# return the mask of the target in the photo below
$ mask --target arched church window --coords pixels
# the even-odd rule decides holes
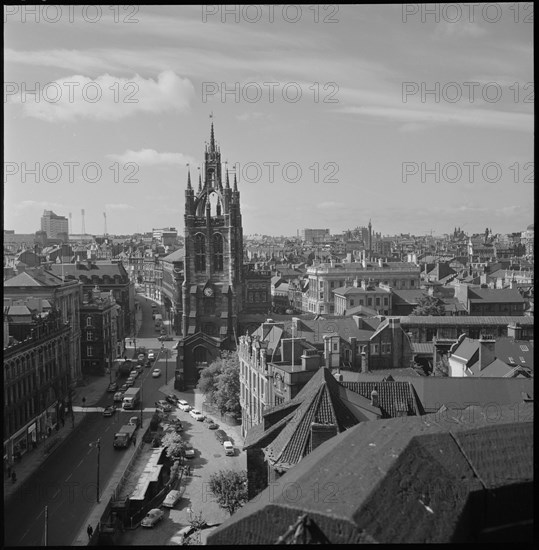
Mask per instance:
[[[223,271],[223,236],[219,233],[215,233],[213,238],[214,266],[214,271]]]
[[[197,233],[195,237],[194,245],[195,261],[195,272],[201,272],[206,270],[206,246],[205,237],[202,233]]]

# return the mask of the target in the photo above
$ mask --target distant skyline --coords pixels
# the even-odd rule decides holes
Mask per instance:
[[[4,228],[27,234],[39,230],[44,209],[72,219],[71,233],[80,233],[84,208],[86,233],[103,234],[105,211],[109,234],[145,233],[153,228],[174,227],[183,235],[184,198],[189,164],[195,188],[213,113],[215,136],[230,170],[239,162],[238,184],[241,195],[244,234],[293,235],[301,228],[330,228],[333,234],[372,222],[374,231],[387,235],[406,233],[443,235],[460,226],[469,235],[491,227],[496,234],[523,231],[533,222],[533,27],[525,3],[517,4],[459,5],[462,14],[438,4],[438,16],[423,12],[425,5],[175,6],[40,6],[40,22],[22,6],[5,7],[4,74],[5,151]]]

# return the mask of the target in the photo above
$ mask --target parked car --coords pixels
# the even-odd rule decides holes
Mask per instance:
[[[125,392],[119,391],[114,394],[114,399],[113,397],[114,402],[119,402],[123,401],[123,397],[124,393]]]
[[[107,392],[116,392],[118,389],[118,384],[115,382],[111,382],[113,383],[110,383],[107,389]]]
[[[127,390],[129,386],[125,383],[119,388],[119,391],[123,393]]]
[[[173,508],[181,499],[181,495],[180,491],[176,490],[171,490],[167,495],[162,504],[164,507]]]
[[[235,449],[233,445],[230,441],[224,441],[223,443],[223,447],[225,451],[225,455],[230,456],[234,456],[235,454]]]
[[[160,376],[161,374],[161,373],[160,369],[154,369],[152,372],[152,377],[156,378]]]
[[[182,411],[189,412],[191,408],[191,406],[184,400],[179,400],[177,405]]]
[[[149,360],[153,360],[155,359],[155,355],[154,351],[150,350],[148,353],[148,358]]]
[[[143,365],[141,364],[137,364],[134,368],[133,370],[137,371],[137,372],[139,375],[141,371],[142,373],[143,368]]]
[[[203,421],[205,417],[200,411],[196,409],[192,409],[189,413],[196,421],[198,421],[202,422]]]
[[[166,402],[165,400],[160,400],[155,402],[156,408],[163,410],[165,412],[170,412],[173,410],[171,405]]]
[[[228,436],[224,430],[220,429],[214,432],[217,440],[221,443],[223,443],[228,440]]]
[[[166,335],[166,331],[165,329],[161,329],[161,335],[164,335],[162,336]]]
[[[164,516],[164,512],[159,509],[151,509],[143,519],[141,523],[141,527],[154,527],[158,522],[162,520]]]
[[[139,361],[144,361],[146,357],[144,353],[139,353],[138,358]]]
[[[140,423],[140,419],[139,416],[133,416],[129,418],[128,425],[133,425],[138,428]]]
[[[174,395],[170,394],[172,395],[168,395],[165,399],[167,402],[174,406],[177,406],[178,402],[178,398]]]
[[[208,423],[207,425],[208,429],[213,430],[217,430],[218,428],[218,424],[217,424],[212,421],[213,422]]]
[[[135,381],[132,377],[129,377],[124,385],[128,388],[133,386]]]
[[[195,457],[195,451],[193,447],[189,444],[185,444],[187,445],[184,448],[184,454],[185,458],[190,459]]]
[[[130,372],[129,377],[135,379],[138,377],[139,373],[139,371],[135,369]]]
[[[116,408],[115,407],[111,405],[104,408],[103,412],[103,416],[106,417],[111,417],[116,412]]]
[[[162,342],[165,341],[173,341],[173,337],[169,335],[160,335],[158,338],[158,340]]]

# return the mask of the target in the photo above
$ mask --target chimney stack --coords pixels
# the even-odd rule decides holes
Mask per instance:
[[[375,386],[371,393],[371,405],[375,407],[379,407],[379,397],[377,389],[377,386]]]
[[[482,370],[495,360],[495,340],[482,337],[479,340],[479,354],[480,370]]]
[[[519,323],[515,322],[508,325],[507,330],[508,337],[513,339],[516,340],[521,340],[522,338],[522,327]]]
[[[368,373],[369,371],[368,367],[367,354],[364,352],[362,352],[361,355],[361,372],[364,373]]]

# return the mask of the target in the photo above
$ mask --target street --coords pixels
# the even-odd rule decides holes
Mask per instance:
[[[100,492],[105,487],[122,457],[122,450],[115,450],[112,445],[114,433],[132,416],[140,413],[140,406],[138,410],[126,411],[119,410],[110,418],[104,418],[100,412],[80,412],[74,414],[85,414],[85,418],[61,448],[52,453],[14,496],[8,508],[4,510],[5,546],[41,546],[45,544],[45,507],[48,506],[47,545],[71,545],[83,522],[97,500],[97,446],[89,446],[100,439],[99,476]],[[163,374],[158,378],[152,378],[151,373],[154,367],[144,369],[135,382],[135,387],[142,387],[142,397],[143,413],[143,430],[147,427],[154,410],[155,402],[164,397],[158,390],[165,382],[166,360],[158,357],[155,367],[159,367]],[[140,303],[143,314],[137,345],[152,349],[157,353],[162,348],[153,327],[150,302],[137,295],[136,300]],[[94,406],[103,407],[113,403],[113,393],[105,393]],[[174,359],[169,359],[169,379],[174,373]],[[170,349],[176,342],[164,342]]]
[[[235,456],[225,456],[223,446],[217,441],[214,431],[208,429],[206,422],[197,422],[188,413],[177,409],[173,414],[181,420],[184,427],[182,437],[194,447],[196,457],[185,462],[193,468],[192,476],[184,477],[182,485],[183,497],[179,503],[172,509],[163,508],[165,515],[163,520],[152,529],[138,528],[124,533],[120,543],[125,546],[138,545],[150,546],[174,544],[171,540],[181,528],[189,525],[190,515],[193,517],[202,514],[202,518],[209,524],[217,524],[222,522],[230,515],[219,507],[209,489],[209,480],[211,475],[225,469],[246,470],[246,454],[237,447]],[[190,391],[183,393],[176,392],[179,397],[194,405],[196,400],[196,405],[200,408],[201,396]],[[222,424],[216,419],[220,428],[232,433],[227,424]]]

